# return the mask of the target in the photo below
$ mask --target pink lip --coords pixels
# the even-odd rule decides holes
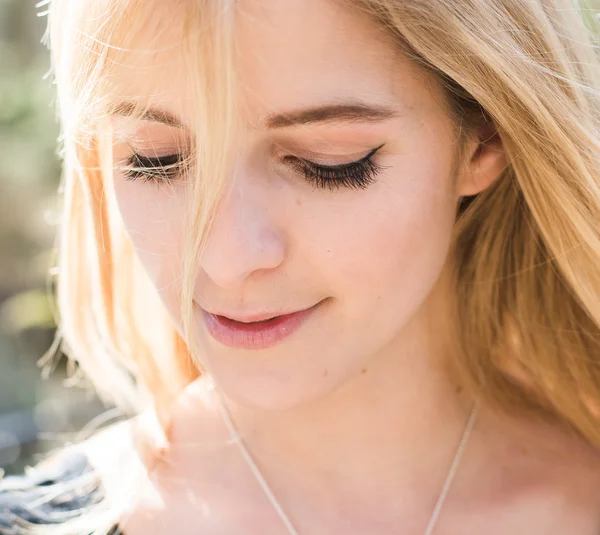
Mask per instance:
[[[208,330],[215,340],[229,347],[247,349],[262,349],[273,346],[297,331],[318,305],[311,308],[261,321],[256,321],[245,323],[222,316],[213,314],[202,310],[206,325]]]

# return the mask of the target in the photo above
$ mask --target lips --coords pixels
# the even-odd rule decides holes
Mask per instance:
[[[231,316],[223,314],[218,314],[213,312],[213,316],[214,315],[225,320],[233,322],[238,323],[248,324],[261,322],[293,314],[295,312],[289,313],[268,313],[248,315]]]
[[[290,336],[300,328],[319,305],[316,305],[307,309],[291,313],[274,316],[270,314],[247,316],[242,319],[233,319],[223,315],[214,314],[203,310],[203,315],[207,329],[215,340],[229,347],[245,349],[262,349],[274,346]]]

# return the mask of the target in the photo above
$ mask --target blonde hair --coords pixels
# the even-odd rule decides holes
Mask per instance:
[[[590,30],[583,22],[581,6],[567,0],[506,0],[491,2],[468,0],[354,0],[346,3],[381,25],[403,52],[429,72],[445,87],[464,140],[485,122],[497,128],[510,163],[494,186],[460,204],[450,258],[457,309],[455,347],[450,348],[456,373],[470,390],[503,410],[540,410],[571,426],[595,446],[600,446],[600,144],[600,66]],[[238,83],[233,57],[233,8],[218,0],[171,3],[169,33],[179,33],[182,40],[172,47],[187,60],[198,115],[194,166],[198,176],[212,179],[190,181],[189,240],[184,261],[182,299],[185,336],[176,331],[136,258],[106,184],[111,180],[110,144],[102,134],[109,104],[122,89],[113,69],[126,61],[134,38],[150,26],[148,0],[53,0],[50,7],[49,39],[57,85],[64,152],[64,213],[59,246],[58,297],[61,341],[66,350],[104,398],[137,413],[152,403],[164,415],[175,394],[201,371],[190,328],[194,269],[228,172],[238,120],[235,89]],[[158,36],[164,25],[161,20],[150,32]],[[175,358],[159,360],[159,354]]]

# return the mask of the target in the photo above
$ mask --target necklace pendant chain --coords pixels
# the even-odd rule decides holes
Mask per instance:
[[[431,535],[436,525],[442,508],[448,494],[457,471],[473,429],[477,416],[477,402],[472,407],[451,465],[435,505],[430,519],[424,535]]]
[[[243,440],[235,426],[227,409],[219,396],[219,407],[229,430],[232,441],[236,444],[254,476],[282,521],[290,535],[300,535],[295,528],[270,488],[249,452]],[[424,534],[431,535],[436,526],[442,509],[461,461],[475,423],[477,414],[477,403],[472,407],[455,454]]]

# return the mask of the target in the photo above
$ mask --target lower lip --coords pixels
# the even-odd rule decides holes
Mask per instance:
[[[287,315],[279,316],[269,320],[259,322],[243,323],[209,313],[203,310],[203,314],[207,328],[214,339],[228,347],[247,349],[262,349],[271,347],[288,337],[298,330],[318,305],[316,305],[308,309]]]

